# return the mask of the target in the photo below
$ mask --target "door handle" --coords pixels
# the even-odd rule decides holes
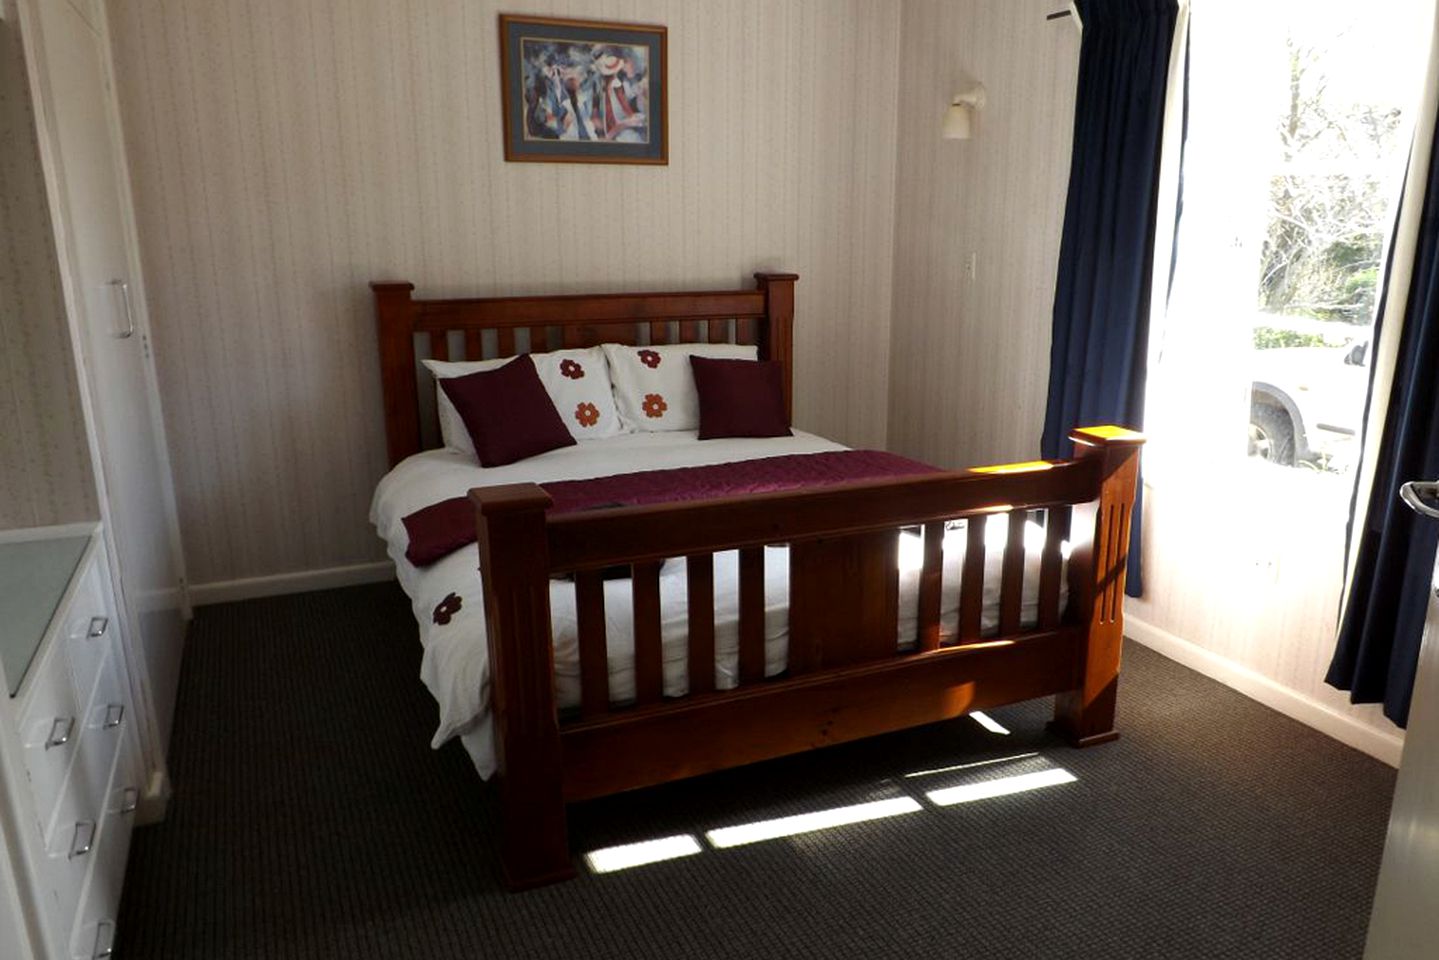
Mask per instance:
[[[121,296],[126,325],[126,330],[113,334],[116,339],[128,339],[132,337],[136,330],[128,282],[119,278],[109,281],[110,286],[118,288]]]
[[[1423,516],[1433,519],[1439,519],[1439,482],[1426,482],[1410,481],[1401,485],[1399,492],[1402,500],[1413,510]]]

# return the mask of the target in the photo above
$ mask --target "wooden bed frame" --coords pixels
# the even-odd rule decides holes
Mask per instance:
[[[1075,458],[770,494],[549,516],[550,497],[535,483],[473,489],[484,589],[504,835],[501,854],[507,884],[518,889],[566,879],[574,873],[566,832],[565,804],[932,722],[1035,697],[1057,695],[1052,728],[1075,747],[1112,741],[1122,633],[1122,608],[1129,529],[1142,436],[1114,426],[1074,430]],[[757,344],[760,356],[783,364],[786,404],[791,401],[794,274],[756,274],[757,290],[416,301],[409,283],[374,283],[390,463],[422,450],[417,340],[428,339],[430,355],[448,359],[452,343],[462,342],[468,359],[514,354],[521,329],[532,347],[719,341]],[[940,644],[942,541],[946,521],[1007,512],[998,636],[980,637],[985,523],[969,523],[956,642]],[[609,703],[602,569],[632,567],[637,701],[622,706]],[[665,558],[687,557],[689,694],[663,696],[659,572]],[[572,717],[556,710],[549,593],[555,574],[574,574],[577,598],[582,704]],[[726,692],[714,689],[714,554],[739,551],[739,686]],[[764,677],[764,546],[790,546],[790,640],[787,670],[777,677]],[[923,528],[924,542],[915,649],[898,651],[898,529]],[[1045,512],[1037,626],[1020,628],[1027,512]],[[1068,606],[1061,610],[1061,542],[1071,540]]]

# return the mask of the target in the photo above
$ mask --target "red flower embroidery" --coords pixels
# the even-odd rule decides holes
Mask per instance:
[[[637,354],[640,361],[649,368],[654,369],[660,365],[662,359],[660,354],[653,350],[641,349]]]
[[[573,359],[563,359],[559,368],[561,375],[567,378],[577,380],[582,378],[586,375],[583,366]]]
[[[462,600],[460,596],[452,592],[445,597],[436,607],[433,613],[433,622],[438,625],[445,625],[449,623],[454,615],[462,609]]]
[[[662,395],[653,393],[645,395],[642,408],[646,416],[653,419],[662,418],[668,407]]]
[[[600,418],[600,412],[594,403],[582,402],[577,405],[575,412],[575,418],[582,427],[587,428],[595,426]]]

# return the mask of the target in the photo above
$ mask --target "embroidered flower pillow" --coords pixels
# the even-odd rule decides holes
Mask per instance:
[[[726,344],[679,344],[643,347],[604,343],[603,349],[608,360],[614,386],[616,406],[622,423],[629,429],[642,432],[697,430],[700,424],[699,400],[689,357],[696,356],[707,358],[757,360],[757,347]]]
[[[577,440],[600,439],[630,431],[622,424],[616,410],[605,354],[599,347],[530,354],[539,378],[571,436]],[[500,358],[486,361],[454,362],[423,360],[424,364],[437,380],[437,403],[442,439],[445,446],[474,455],[474,445],[454,406],[438,384],[440,380],[496,369],[514,358]]]

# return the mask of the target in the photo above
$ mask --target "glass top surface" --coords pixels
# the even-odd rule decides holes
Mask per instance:
[[[10,696],[14,697],[20,688],[56,610],[89,543],[89,536],[80,536],[0,543],[0,660]]]

